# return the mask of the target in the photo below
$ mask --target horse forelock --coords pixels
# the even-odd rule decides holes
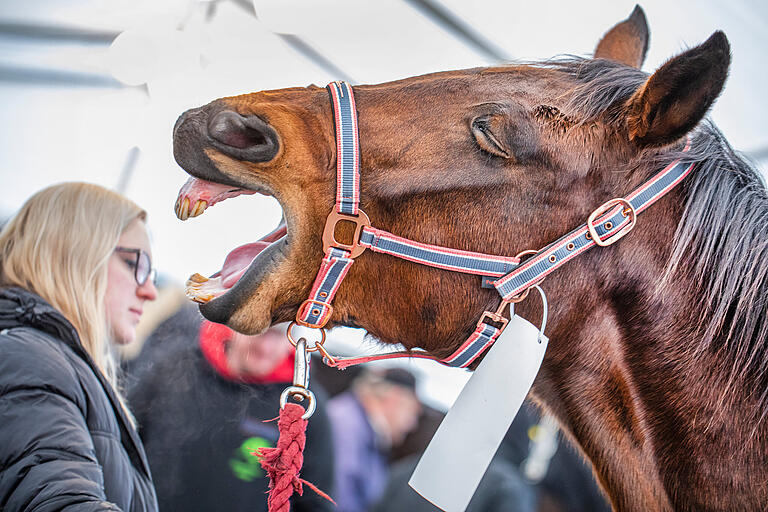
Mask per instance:
[[[574,81],[574,85],[564,94],[562,111],[570,118],[577,120],[582,124],[590,123],[601,117],[608,123],[616,121],[616,116],[620,114],[624,102],[649,78],[646,73],[635,68],[604,59],[588,59],[567,55],[557,58],[531,63],[533,66],[551,69],[564,73]]]

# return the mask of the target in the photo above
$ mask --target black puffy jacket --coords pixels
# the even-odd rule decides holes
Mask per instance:
[[[149,338],[131,368],[135,384],[128,386],[128,397],[155,474],[159,501],[162,511],[207,512],[267,512],[268,478],[251,452],[258,447],[274,447],[279,436],[276,421],[262,421],[278,417],[280,395],[289,383],[279,381],[259,384],[245,384],[223,377],[209,362],[201,350],[199,336],[201,318],[197,307],[183,309],[164,322]],[[325,393],[312,384],[317,400],[317,410],[308,422],[303,466],[299,476],[329,493],[333,485],[333,454],[329,419],[325,409]],[[336,508],[305,485],[302,494],[291,497],[291,512],[333,512]]]
[[[20,288],[0,289],[0,511],[156,511],[157,502],[146,457],[140,440],[121,406],[115,393],[82,346],[74,328],[62,315],[39,297]]]

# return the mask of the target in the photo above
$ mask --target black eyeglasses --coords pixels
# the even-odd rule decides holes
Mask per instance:
[[[151,267],[151,260],[148,253],[140,249],[121,247],[119,246],[115,248],[116,252],[133,254],[136,259],[130,260],[125,260],[126,264],[133,268],[135,280],[139,286],[143,286],[147,282],[148,278],[152,280],[153,284],[156,283],[157,273],[156,269]]]

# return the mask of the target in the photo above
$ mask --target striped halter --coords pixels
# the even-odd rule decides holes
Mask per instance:
[[[355,258],[367,249],[437,268],[483,276],[483,286],[495,287],[503,300],[495,312],[485,311],[478,320],[476,329],[456,351],[446,358],[438,359],[421,350],[404,351],[357,358],[336,358],[327,353],[322,345],[326,334],[315,346],[323,355],[326,364],[340,369],[368,361],[398,357],[413,357],[433,359],[449,366],[465,368],[493,344],[509,322],[504,315],[506,305],[524,300],[530,290],[561,265],[595,246],[609,246],[628,233],[635,225],[637,216],[684,179],[696,164],[676,160],[625,198],[612,199],[596,209],[582,225],[538,251],[525,251],[515,257],[499,256],[446,248],[412,241],[372,227],[366,214],[359,208],[360,184],[360,160],[357,115],[352,87],[347,82],[332,82],[327,86],[334,111],[337,151],[337,187],[335,207],[328,216],[323,235],[324,257],[309,296],[297,312],[296,323],[306,327],[322,329],[333,314],[332,299]],[[350,245],[335,240],[335,227],[341,220],[355,225],[354,237]],[[531,254],[522,264],[519,256]],[[684,150],[690,148],[690,139]]]

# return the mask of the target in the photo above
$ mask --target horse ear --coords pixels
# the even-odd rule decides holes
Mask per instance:
[[[636,68],[640,68],[645,59],[649,41],[649,31],[646,18],[643,9],[637,4],[631,15],[625,20],[619,23],[606,33],[598,44],[594,54],[594,58],[601,58],[616,61]]]
[[[727,77],[730,60],[730,45],[724,33],[718,30],[705,42],[669,60],[656,71],[633,95],[627,103],[627,123],[629,139],[641,146],[657,146],[666,144],[678,139],[695,127],[704,116],[722,90]]]

